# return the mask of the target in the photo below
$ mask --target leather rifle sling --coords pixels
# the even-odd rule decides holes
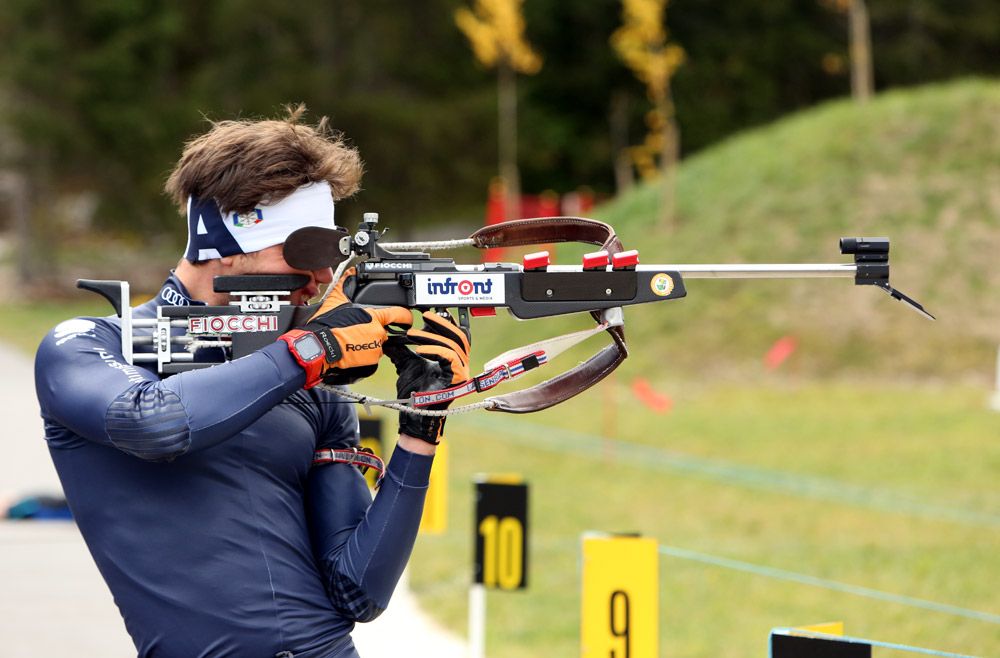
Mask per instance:
[[[613,341],[584,362],[557,376],[529,388],[490,398],[496,404],[489,410],[513,413],[529,413],[556,405],[578,394],[597,383],[615,370],[628,355],[623,326],[607,327]],[[598,245],[610,255],[623,251],[621,243],[611,226],[596,220],[574,217],[552,217],[546,218],[514,220],[491,225],[478,230],[470,236],[476,247],[480,249],[564,242],[578,242]],[[596,322],[600,322],[601,312],[591,311]]]

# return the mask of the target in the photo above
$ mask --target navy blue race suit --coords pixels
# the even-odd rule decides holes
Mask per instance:
[[[396,449],[374,503],[360,471],[345,463],[310,467],[314,449],[352,446],[357,444],[357,420],[353,405],[340,403],[334,393],[302,389],[305,375],[280,341],[235,361],[162,379],[142,366],[127,364],[122,354],[120,319],[80,318],[61,324],[41,342],[36,358],[36,384],[48,446],[75,519],[121,613],[140,657],[190,658],[207,656],[325,658],[357,656],[349,635],[355,622],[372,620],[385,608],[415,540],[433,458]],[[134,309],[135,318],[155,318],[157,305],[196,304],[173,275],[156,298]]]

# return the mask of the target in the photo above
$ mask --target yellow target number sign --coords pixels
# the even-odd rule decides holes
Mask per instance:
[[[359,423],[360,443],[362,447],[370,448],[376,456],[385,460],[385,456],[382,437],[382,420],[378,418],[360,418]],[[364,474],[370,488],[374,489],[378,473],[374,469],[370,469]]]
[[[475,482],[476,496],[474,582],[488,589],[512,590],[523,589],[527,586],[528,560],[528,487],[517,478],[495,476]]]
[[[419,534],[443,534],[447,529],[448,501],[448,442],[443,441],[438,446],[434,461],[432,465],[424,507],[419,528]]]
[[[440,534],[446,531],[447,527],[448,464],[447,443],[443,442],[438,448],[432,469],[419,529],[420,534]],[[359,418],[360,445],[373,451],[375,455],[386,461],[386,457],[383,442],[383,420],[376,418]],[[369,469],[365,474],[369,487],[374,490],[378,473],[373,469]]]
[[[635,536],[585,535],[583,539],[581,657],[586,658],[655,658],[658,654],[658,554],[656,540]]]

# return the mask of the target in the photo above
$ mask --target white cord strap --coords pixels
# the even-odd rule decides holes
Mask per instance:
[[[539,341],[505,352],[486,363],[483,373],[463,383],[440,390],[414,393],[410,403],[415,407],[424,407],[450,401],[475,392],[484,392],[504,382],[515,378],[531,370],[547,363],[560,354],[590,337],[607,330],[609,322],[603,322],[593,328]]]
[[[331,389],[337,394],[362,404],[367,410],[369,406],[381,406],[403,412],[429,416],[444,416],[487,408],[494,408],[498,405],[490,398],[481,402],[445,410],[431,410],[424,407],[451,401],[469,394],[490,390],[501,383],[515,378],[547,362],[571,347],[608,328],[610,322],[606,321],[593,328],[537,342],[504,353],[487,362],[484,373],[457,385],[436,391],[417,392],[409,399],[386,400],[374,399],[345,389]]]
[[[540,353],[546,363],[565,351],[589,338],[606,330],[610,326],[615,326],[615,322],[606,320],[592,328],[575,332],[552,338],[539,341],[507,351],[493,358],[485,364],[484,369],[490,371],[504,364],[522,360],[528,356]]]
[[[414,393],[410,402],[415,407],[424,407],[450,401],[475,392],[483,392],[493,388],[503,382],[514,378],[547,362],[546,354],[542,351],[537,351],[498,365],[475,377],[460,384],[439,390]]]
[[[475,246],[475,241],[471,239],[456,239],[454,240],[431,241],[417,242],[379,242],[379,245],[389,251],[434,250],[443,250]]]
[[[330,386],[321,383],[316,387],[335,393],[340,396],[354,401],[360,404],[370,413],[370,406],[379,406],[406,413],[425,416],[436,416],[440,417],[469,412],[481,409],[491,409],[497,406],[493,400],[487,399],[476,403],[450,408],[446,410],[433,410],[411,407],[408,400],[385,400],[368,397],[368,396],[338,387]]]

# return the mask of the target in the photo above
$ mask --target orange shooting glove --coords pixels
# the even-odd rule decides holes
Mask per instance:
[[[458,326],[447,312],[428,311],[423,314],[424,326],[422,330],[411,328],[406,333],[406,342],[416,346],[411,350],[398,339],[390,339],[385,348],[385,354],[391,359],[397,370],[397,398],[409,398],[413,393],[440,390],[469,380],[470,339],[465,330]],[[435,444],[440,442],[445,422],[445,416],[428,416],[399,412],[399,432]],[[426,408],[434,410],[444,410],[451,404],[447,401]]]
[[[352,305],[342,291],[346,279],[355,273],[352,268],[341,279],[307,323],[278,337],[287,344],[291,353],[306,372],[306,388],[311,388],[321,381],[328,384],[348,384],[373,374],[383,353],[382,348],[388,336],[387,325],[411,327],[412,315],[409,309],[402,307],[368,308]]]

